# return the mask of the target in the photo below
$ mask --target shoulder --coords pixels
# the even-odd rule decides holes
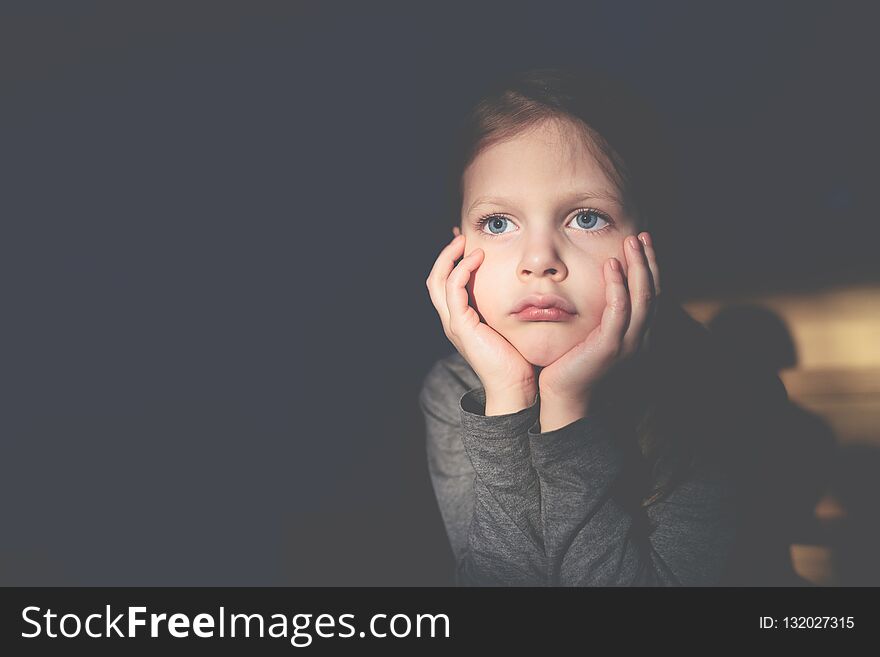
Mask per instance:
[[[419,400],[423,410],[428,411],[457,420],[458,416],[458,403],[465,392],[481,385],[480,379],[459,352],[454,352],[435,361],[428,370],[422,381],[419,393]]]

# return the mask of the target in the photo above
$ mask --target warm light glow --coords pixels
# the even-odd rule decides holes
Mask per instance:
[[[702,323],[708,324],[718,311],[730,304],[759,306],[777,315],[787,327],[796,350],[796,366],[778,372],[792,402],[823,419],[832,430],[837,446],[858,444],[880,446],[880,284],[864,284],[820,290],[809,293],[776,294],[693,300],[683,304],[688,313]],[[819,586],[834,586],[840,583],[833,558],[833,545],[819,539],[816,544],[791,544],[792,566],[800,576]],[[847,511],[829,489],[814,510],[817,524],[827,533],[847,519]]]
[[[796,367],[779,372],[790,398],[807,409],[818,414],[830,424],[840,444],[860,442],[880,445],[880,316],[880,285],[868,284],[803,293],[745,296],[709,300],[703,299],[684,302],[683,306],[698,321],[707,323],[716,312],[728,304],[755,304],[776,313],[787,325],[796,346],[798,362]]]
[[[720,308],[728,303],[754,303],[775,311],[789,326],[798,349],[799,367],[804,370],[850,368],[880,368],[880,285],[862,285],[797,294],[742,297],[711,300],[694,300],[684,304],[689,313],[698,321],[705,322]]]

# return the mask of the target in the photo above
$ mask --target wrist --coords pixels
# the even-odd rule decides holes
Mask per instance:
[[[541,393],[540,422],[540,431],[544,433],[558,429],[590,415],[590,394],[580,398],[564,398],[549,394]]]
[[[525,385],[521,386],[499,390],[486,389],[485,416],[495,416],[518,412],[535,404],[538,391],[536,386]]]

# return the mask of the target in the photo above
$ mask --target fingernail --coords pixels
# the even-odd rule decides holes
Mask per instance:
[[[616,271],[614,272],[619,272],[620,270],[619,268],[620,266],[616,258],[611,258],[609,263],[612,270]]]
[[[645,232],[640,237],[641,240],[645,246],[652,246],[652,242],[649,233]]]
[[[636,252],[640,251],[641,246],[638,239],[634,236],[632,236],[627,240],[631,249]]]

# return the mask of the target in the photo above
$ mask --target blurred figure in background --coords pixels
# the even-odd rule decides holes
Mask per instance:
[[[794,571],[791,561],[791,545],[801,543],[811,544],[825,542],[814,511],[829,488],[837,445],[830,427],[824,420],[790,400],[777,372],[797,366],[797,354],[790,332],[782,319],[768,309],[753,305],[733,305],[722,309],[706,324],[719,349],[747,380],[761,381],[769,388],[766,395],[756,394],[754,400],[773,399],[774,403],[759,403],[755,408],[760,417],[752,419],[753,425],[762,427],[761,431],[742,432],[742,439],[747,442],[733,446],[747,496],[744,502],[744,563],[754,562],[756,570],[752,574],[758,585],[811,585]],[[771,554],[768,560],[747,557],[749,552],[762,553]]]

